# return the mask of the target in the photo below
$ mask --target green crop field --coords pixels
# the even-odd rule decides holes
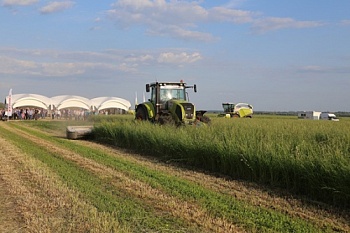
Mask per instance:
[[[211,125],[180,127],[154,125],[147,122],[134,121],[132,116],[95,116],[88,121],[71,121],[49,120],[0,122],[0,200],[0,232],[78,232],[336,232],[350,232],[349,218],[350,146],[349,119],[343,118],[338,122],[301,120],[288,116],[257,116],[251,119],[226,119],[213,116]],[[94,125],[93,135],[87,140],[69,140],[64,136],[67,125]]]
[[[212,116],[212,124],[207,127],[193,127],[177,128],[165,126],[158,126],[145,122],[135,122],[124,119],[107,120],[102,118],[95,129],[96,139],[151,154],[166,160],[173,161],[229,176],[233,178],[238,178],[283,188],[293,193],[305,195],[314,200],[320,201],[335,205],[350,207],[350,119],[344,118],[338,122],[326,121],[300,120],[295,117],[271,116],[259,116],[252,119],[229,119]]]

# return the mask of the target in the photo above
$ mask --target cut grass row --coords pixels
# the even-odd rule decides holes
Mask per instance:
[[[311,224],[302,219],[292,218],[285,214],[272,210],[249,205],[245,203],[235,200],[232,196],[223,194],[216,193],[191,182],[131,163],[127,160],[117,158],[103,152],[82,146],[77,146],[74,142],[59,138],[52,137],[34,130],[23,128],[17,124],[12,125],[20,130],[24,130],[34,136],[71,150],[80,155],[86,157],[111,168],[127,174],[133,178],[147,183],[153,187],[184,200],[196,202],[212,216],[219,216],[229,221],[250,231],[305,232],[316,232],[322,230]],[[151,215],[148,224],[144,216],[137,214],[143,211],[152,211],[148,208],[139,208],[145,204],[132,198],[128,198],[110,185],[108,181],[95,176],[70,161],[66,160],[45,148],[39,146],[35,149],[30,149],[30,154],[36,155],[36,157],[44,162],[60,175],[68,184],[82,193],[84,198],[86,198],[97,206],[100,211],[117,212],[116,217],[125,224],[129,217],[140,216],[136,219],[143,219],[142,223],[143,227],[152,229],[156,224],[157,228],[168,229],[170,225],[181,229],[181,221],[177,220],[165,221],[162,226],[164,215],[160,221],[155,215]],[[12,140],[19,142],[26,139],[6,131]],[[35,147],[32,142],[26,140],[21,149],[28,150],[28,148]],[[330,231],[331,227],[324,224],[322,231]],[[118,212],[118,209],[123,209],[122,213]],[[132,199],[130,202],[124,199]],[[170,216],[164,218],[169,220]],[[112,203],[110,207],[108,203]]]
[[[120,225],[132,228],[136,232],[151,232],[157,229],[168,229],[175,232],[177,228],[181,228],[182,223],[170,216],[157,216],[151,213],[155,210],[144,208],[140,201],[126,195],[113,187],[108,181],[93,174],[69,160],[64,159],[58,154],[33,142],[18,134],[2,129],[1,135],[14,143],[24,152],[31,155],[45,164],[53,170],[71,188],[80,192],[82,198],[91,203],[97,208],[99,212],[106,212],[113,215]],[[172,226],[178,226],[173,229]]]
[[[13,141],[12,135],[6,135],[7,131],[0,127],[0,142],[1,154],[0,173],[1,187],[6,189],[1,191],[1,197],[12,201],[12,207],[3,213],[8,219],[5,223],[3,218],[0,218],[1,232],[131,232],[128,229],[120,225],[117,219],[111,214],[97,211],[95,207],[84,200],[80,198],[80,193],[68,188],[55,172],[28,152],[24,151],[17,147],[18,141]],[[15,227],[10,228],[6,228],[10,224]],[[11,127],[10,131],[14,131]]]

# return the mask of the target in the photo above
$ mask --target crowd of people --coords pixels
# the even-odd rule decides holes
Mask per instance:
[[[99,114],[95,112],[91,112],[83,109],[66,109],[49,111],[44,109],[34,108],[19,108],[17,109],[13,109],[12,112],[12,116],[9,117],[9,119],[16,120],[35,120],[48,118],[53,119],[76,120],[86,120],[89,115],[94,114]],[[7,114],[5,109],[1,109],[0,112],[2,119],[6,119],[7,118]],[[104,114],[106,113],[101,113]]]

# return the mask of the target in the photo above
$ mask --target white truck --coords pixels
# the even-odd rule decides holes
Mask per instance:
[[[320,120],[328,120],[335,121],[339,121],[339,120],[336,116],[335,114],[326,112],[322,112],[320,115]]]

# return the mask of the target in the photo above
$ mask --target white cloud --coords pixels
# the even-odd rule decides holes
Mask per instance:
[[[59,62],[49,63],[44,62],[44,63],[32,61],[16,59],[10,58],[0,57],[1,66],[0,64],[1,69],[0,73],[9,74],[16,74],[14,75],[23,74],[27,75],[50,76],[64,76],[76,74],[80,74],[84,72],[84,67],[85,65],[77,63],[63,63]]]
[[[209,12],[195,2],[175,1],[167,2],[163,0],[157,0],[153,1],[145,0],[121,0],[112,5],[113,9],[109,10],[107,14],[111,19],[115,21],[122,27],[127,28],[136,25],[141,25],[147,28],[146,32],[150,35],[167,36],[184,39],[208,41],[216,39],[211,34],[204,32],[200,32],[193,30],[199,22],[207,21]]]
[[[210,10],[210,18],[216,21],[229,22],[236,24],[249,23],[253,21],[254,19],[253,17],[258,14],[248,11],[238,10],[221,7],[215,7]]]
[[[338,74],[350,74],[350,66],[324,66],[312,65],[308,65],[310,66],[305,66],[300,68],[299,70],[300,72],[311,73],[323,73],[323,74],[327,73]]]
[[[137,72],[137,68],[138,66],[139,65],[135,64],[122,63],[118,65],[118,70],[122,71],[126,73],[132,73]]]
[[[74,2],[72,1],[65,1],[61,2],[53,1],[55,2],[51,2],[45,6],[39,9],[42,14],[47,14],[56,12],[63,11],[70,8],[74,5]]]
[[[157,27],[153,27],[148,29],[147,32],[148,35],[161,36],[170,36],[174,38],[188,40],[203,41],[208,42],[216,40],[216,39],[212,34],[208,33],[190,30],[185,29],[181,27],[174,25],[169,25],[163,26],[165,25],[160,25]]]
[[[35,62],[22,60],[15,59],[2,56],[0,56],[0,64],[1,70],[0,68],[0,73],[9,74],[21,74],[25,73],[25,70],[32,70],[37,68],[37,66]]]
[[[341,20],[340,24],[346,26],[350,26],[350,20]]]
[[[152,55],[148,54],[143,54],[145,55],[136,55],[138,56],[134,55],[128,56],[125,58],[125,61],[130,62],[145,62],[154,60],[154,57]]]
[[[192,63],[202,59],[201,55],[199,53],[195,53],[189,54],[185,52],[179,53],[168,52],[164,53],[161,53],[157,59],[159,63],[168,63],[177,64]]]
[[[329,68],[327,68],[322,66],[312,65],[308,65],[310,66],[305,66],[300,68],[300,71],[307,72],[322,72],[329,71]]]
[[[107,12],[108,17],[113,20],[121,27],[126,28],[137,26],[141,26],[145,27],[145,32],[153,36],[166,36],[188,40],[201,41],[207,42],[216,40],[215,36],[208,32],[195,30],[202,24],[211,23],[220,23],[225,22],[235,24],[248,24],[252,25],[252,31],[259,33],[264,33],[269,31],[290,28],[298,29],[303,28],[318,27],[325,24],[315,21],[299,21],[292,18],[262,17],[260,13],[249,11],[234,9],[234,7],[243,2],[239,0],[231,1],[225,5],[206,9],[200,5],[203,1],[176,1],[154,0],[120,0],[112,4],[112,9]]]
[[[139,71],[140,67],[150,66],[155,67],[165,63],[169,65],[180,65],[184,66],[202,59],[201,55],[195,52],[191,53],[183,52],[141,52],[129,51],[111,50],[99,52],[82,52],[76,51],[70,52],[66,51],[44,50],[31,50],[9,49],[0,49],[0,74],[17,75],[35,75],[39,77],[59,77],[84,74],[90,74],[94,72],[102,73],[106,73],[118,71],[128,73],[134,73]]]
[[[16,6],[14,5],[22,6],[26,6],[34,4],[38,2],[38,0],[3,0],[2,3],[3,6]]]
[[[289,28],[306,28],[319,27],[324,25],[324,23],[315,21],[298,21],[294,19],[290,18],[289,18],[267,17],[269,18],[264,18],[255,20],[253,23],[252,28],[255,32],[262,33],[269,31],[284,29]]]

